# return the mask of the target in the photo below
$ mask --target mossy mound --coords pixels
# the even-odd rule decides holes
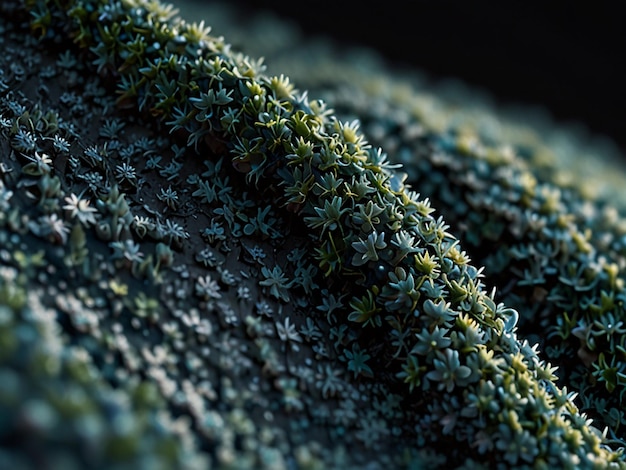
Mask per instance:
[[[0,102],[2,137],[0,201],[2,339],[2,372],[12,386],[1,396],[3,459],[27,466],[40,456],[53,467],[132,468],[161,464],[165,468],[526,468],[625,468],[623,457],[577,407],[572,394],[558,385],[554,369],[517,331],[518,314],[486,284],[482,266],[473,263],[446,220],[428,200],[410,188],[402,170],[422,171],[409,162],[403,169],[380,148],[371,146],[355,120],[342,120],[322,101],[297,90],[286,75],[267,76],[262,63],[236,51],[202,24],[185,23],[170,6],[154,1],[29,1],[3,4],[4,46],[0,87],[7,92]],[[416,155],[440,156],[434,147],[446,134],[414,140]]]
[[[442,214],[476,266],[485,266],[485,284],[497,287],[497,300],[520,311],[519,334],[540,346],[541,357],[559,367],[560,384],[579,393],[575,403],[601,428],[607,427],[616,447],[624,447],[624,403],[626,386],[624,300],[626,221],[623,156],[601,138],[557,126],[536,110],[519,108],[515,111],[490,104],[489,98],[470,90],[429,81],[425,75],[388,64],[370,51],[346,49],[324,38],[305,38],[294,28],[269,15],[249,18],[227,4],[195,5],[201,15],[217,18],[218,31],[253,53],[265,57],[274,70],[285,70],[313,95],[323,97],[337,116],[346,121],[357,119],[370,143],[387,150],[392,161],[402,163],[409,185],[418,190]]]

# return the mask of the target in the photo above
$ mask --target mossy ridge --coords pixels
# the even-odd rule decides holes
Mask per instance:
[[[461,117],[462,111],[448,115],[435,133],[431,116],[423,116],[425,105],[420,103],[421,83],[408,90],[404,81],[386,72],[373,54],[336,53],[337,48],[305,40],[285,25],[270,17],[235,23],[235,12],[227,8],[220,18],[219,28],[244,46],[246,36],[260,37],[258,41],[250,41],[247,46],[268,59],[276,71],[280,65],[297,73],[298,82],[325,100],[343,120],[359,119],[372,144],[392,150],[393,160],[402,162],[409,176],[407,182],[429,198],[453,228],[477,265],[486,265],[486,283],[498,287],[499,300],[519,310],[522,335],[540,340],[542,356],[559,366],[561,384],[580,393],[577,404],[592,416],[599,427],[609,426],[618,447],[623,447],[624,414],[621,410],[624,397],[623,273],[626,221],[620,210],[623,206],[621,186],[624,174],[619,161],[595,160],[603,148],[557,149],[572,155],[555,158],[549,145],[536,138],[530,128],[505,130],[510,123],[499,123],[497,131],[489,130],[489,120],[483,116]],[[604,171],[591,174],[598,190],[590,190],[588,174],[578,170],[568,177],[558,165],[572,164],[581,159],[591,160]],[[599,279],[589,290],[568,278],[581,272],[581,264],[604,266]],[[568,246],[558,258],[543,246],[547,232]],[[197,6],[204,15],[219,13],[217,6]],[[288,50],[272,43],[279,38],[293,45]],[[526,257],[527,265],[515,254],[521,250],[534,255]],[[549,338],[532,334],[538,330],[549,331]],[[298,59],[298,53],[306,54],[306,62]],[[484,196],[488,187],[496,197]],[[538,215],[535,224],[530,223],[531,214]],[[519,206],[520,210],[512,223],[511,216]],[[259,35],[268,30],[272,31],[269,37]],[[514,181],[525,181],[523,188]],[[499,203],[502,210],[493,209]]]
[[[370,92],[357,99],[328,88],[321,88],[337,115],[347,118],[359,117],[362,125],[378,146],[394,148],[396,157],[408,174],[407,183],[421,190],[441,212],[459,236],[474,262],[485,267],[486,283],[498,286],[498,300],[519,310],[521,335],[539,340],[543,357],[559,366],[561,384],[580,393],[578,403],[603,426],[608,425],[623,447],[624,414],[621,410],[626,383],[623,361],[625,342],[624,319],[626,247],[626,217],[608,201],[586,197],[574,187],[563,187],[557,183],[558,177],[547,168],[537,173],[517,152],[522,151],[504,144],[486,143],[474,134],[466,132],[435,134],[425,131],[419,120],[408,118],[402,102],[390,107],[390,100]],[[376,100],[382,100],[389,109],[384,113]],[[537,331],[546,331],[548,336],[539,335]]]
[[[559,367],[561,374],[560,385],[579,393],[578,406],[591,416],[598,427],[608,426],[616,447],[624,447],[626,418],[623,409],[626,399],[626,255],[626,218],[611,203],[586,198],[573,188],[563,188],[548,179],[539,180],[523,165],[499,166],[511,157],[503,157],[499,162],[496,154],[479,146],[468,153],[454,135],[432,139],[434,154],[439,153],[439,158],[427,159],[414,174],[421,174],[431,164],[432,174],[442,173],[448,176],[445,183],[427,192],[454,226],[463,225],[461,238],[475,262],[486,266],[486,281],[498,287],[499,300],[521,311],[520,335],[539,341],[542,357]],[[456,193],[458,203],[451,203],[450,196]],[[414,184],[430,184],[417,177]],[[489,152],[494,160],[484,157]]]
[[[527,161],[535,176],[550,178],[562,189],[575,188],[588,198],[606,201],[626,209],[626,194],[621,190],[626,167],[623,156],[616,146],[602,136],[586,132],[583,123],[568,124],[555,121],[546,110],[521,104],[496,103],[488,91],[468,86],[457,80],[437,79],[416,67],[407,68],[397,63],[391,63],[374,50],[340,44],[328,37],[303,35],[296,24],[289,23],[270,12],[257,15],[243,15],[231,4],[223,2],[199,3],[184,0],[177,5],[185,14],[192,10],[201,18],[214,18],[214,31],[229,38],[230,42],[255,57],[264,57],[271,73],[284,73],[300,86],[332,105],[337,102],[349,109],[351,105],[357,107],[365,100],[377,98],[371,104],[383,115],[391,112],[389,107],[399,113],[398,119],[418,119],[421,129],[434,134],[461,133],[467,142],[476,136],[483,146],[511,146],[518,150],[517,155]],[[395,161],[395,146],[390,134],[386,151]],[[372,137],[385,131],[379,126],[365,132]],[[346,121],[353,119],[355,115],[341,112]]]
[[[188,159],[184,166],[178,161],[188,149],[176,146],[134,115],[116,113],[112,95],[105,94],[99,77],[77,74],[77,57],[63,46],[37,51],[32,37],[5,30],[3,60],[11,64],[0,85],[12,88],[0,101],[3,182],[0,186],[0,224],[9,231],[0,234],[14,246],[43,248],[34,261],[18,252],[15,261],[4,255],[9,271],[30,270],[36,261],[50,271],[32,276],[28,283],[45,290],[67,339],[87,354],[122,398],[134,382],[146,382],[157,387],[163,407],[155,421],[181,450],[175,468],[286,468],[294,462],[302,468],[361,468],[364,464],[396,467],[446,459],[427,449],[414,450],[412,423],[405,424],[399,398],[379,383],[366,388],[346,378],[352,373],[333,351],[333,332],[325,322],[310,322],[308,297],[322,298],[307,251],[310,243],[277,214],[262,195],[249,196],[243,177],[216,155],[211,160]],[[42,454],[55,436],[42,434],[41,439],[23,441]],[[108,462],[107,448],[91,453],[90,467]],[[36,78],[56,78],[44,89],[32,85]],[[62,109],[46,111],[47,98]],[[134,455],[127,453],[118,459],[129,464]]]
[[[458,303],[455,307],[459,306],[468,293],[463,291],[463,281],[469,281],[477,278],[479,274],[477,270],[472,273],[463,275],[463,269],[469,269],[463,259],[459,263],[458,253],[453,252],[454,245],[452,246],[454,242],[449,236],[446,236],[445,231],[440,224],[438,228],[441,233],[437,233],[438,229],[434,231],[434,237],[432,232],[424,234],[420,233],[420,236],[424,235],[425,242],[440,246],[442,239],[447,239],[449,243],[448,246],[443,247],[444,251],[440,253],[442,260],[449,254],[452,252],[454,260],[447,257],[450,263],[444,263],[448,265],[442,267],[449,272],[447,273],[444,270],[444,274],[446,274],[456,268],[460,271],[459,282],[454,283],[450,281],[450,287],[456,291],[460,298],[454,300],[455,304]],[[490,320],[493,322],[490,326],[496,327],[499,333],[512,333],[510,334],[504,334],[503,337],[504,341],[508,342],[508,346],[513,349],[516,349],[517,344],[515,341],[515,336],[511,331],[514,327],[514,322],[510,322],[507,326],[505,321],[507,316],[510,312],[501,311],[497,312],[497,308],[493,302],[489,303],[485,294],[481,294],[480,284],[478,283],[473,286],[476,289],[471,289],[472,294],[475,293],[478,298],[487,304],[487,306],[479,306],[478,302],[474,302],[474,305],[464,305],[466,309],[475,314],[479,314],[477,316],[479,320],[489,322]],[[350,253],[351,250],[348,246],[344,247],[347,253],[356,256],[346,256],[346,261],[352,260],[355,265],[360,266],[360,264],[358,263],[371,261],[377,254],[369,249],[372,248],[377,249],[385,244],[384,237],[370,237],[368,234],[368,240],[355,241],[353,247],[351,243],[350,247],[354,248],[355,253]],[[381,166],[374,164],[368,169],[375,170],[378,166],[379,175],[383,175],[382,181],[378,180],[379,187],[377,189],[390,198],[387,202],[393,202],[395,197],[400,197],[404,194],[406,196],[402,191],[396,189],[392,189],[389,185],[388,181],[391,177],[391,173],[382,172]],[[261,162],[253,161],[248,169],[248,175],[255,177],[263,176],[262,173],[267,169],[263,167],[267,167],[266,162]],[[359,171],[359,163],[367,162],[367,157],[363,159],[363,154],[356,154],[348,155],[353,159],[346,164],[348,170]],[[445,311],[435,307],[442,305],[437,305],[431,300],[432,305],[424,302],[424,310],[430,312],[429,315],[437,315],[447,317],[450,312],[447,312],[447,306]],[[437,371],[432,370],[434,373],[429,376],[436,381],[438,381],[442,378],[443,370]],[[346,128],[339,123],[335,122],[335,132],[341,131],[344,135],[345,139],[345,132]],[[317,207],[324,207],[324,205],[316,204],[312,207],[309,207],[309,217],[314,217],[317,215],[310,209]],[[506,458],[516,461],[520,458],[520,454],[510,454]],[[400,280],[405,281],[407,279],[399,279],[401,276],[400,271],[396,271],[396,275],[398,278],[393,283],[398,284]],[[405,202],[409,206],[419,207],[419,203],[415,200],[411,205],[410,200]],[[460,369],[459,374],[460,379],[464,376],[467,378],[465,374],[465,369]],[[353,273],[358,274],[358,270],[347,269],[347,273]],[[426,263],[422,259],[421,266],[430,266],[430,263]],[[358,144],[351,137],[347,143]],[[240,154],[239,159],[244,161],[244,163],[250,163],[250,160],[245,161]],[[245,90],[240,90],[244,92],[244,97],[250,98],[251,94],[245,95]],[[445,325],[449,319],[444,319],[441,325]],[[450,352],[446,356],[455,356],[454,352]],[[250,110],[255,111],[255,105],[253,103]],[[428,215],[421,214],[424,219],[428,219]],[[250,152],[246,152],[245,157],[250,157]],[[328,197],[326,201],[332,204],[330,197]],[[306,207],[302,207],[302,212],[306,213]],[[485,335],[489,335],[489,331],[485,331]],[[506,440],[501,435],[502,438],[499,442]],[[440,361],[446,362],[446,360],[439,358]],[[256,96],[261,96],[262,92],[255,95]],[[247,102],[245,100],[241,100],[242,104]],[[364,284],[367,288],[367,278]],[[192,138],[192,144],[196,139],[197,138]],[[301,203],[297,201],[290,201],[299,204]],[[194,128],[192,134],[198,130]],[[430,222],[437,222],[431,218]],[[477,311],[473,311],[473,307],[479,310]],[[454,382],[450,388],[454,389]],[[449,388],[448,384],[446,384],[444,388]],[[587,436],[593,440],[596,438],[589,436]],[[585,456],[581,456],[581,458],[587,458],[586,454]],[[521,458],[527,459],[528,455]],[[252,130],[249,127],[243,129]],[[308,129],[304,131],[311,133]],[[347,134],[354,134],[354,132],[350,132]],[[455,267],[454,261],[458,263]],[[451,349],[447,349],[447,351],[454,351]],[[429,210],[422,207],[422,210]],[[146,94],[144,98],[150,96]],[[349,129],[350,131],[354,131],[354,129]],[[532,370],[530,368],[524,371]],[[243,149],[247,151],[251,149]],[[352,176],[348,172],[348,176]],[[374,232],[370,232],[371,236]],[[531,368],[535,365],[531,364]],[[537,367],[541,368],[541,364]],[[468,366],[460,366],[464,368]],[[557,427],[561,427],[560,423]],[[373,179],[376,183],[376,178]],[[435,264],[434,268],[438,267]],[[396,184],[397,180],[393,183]],[[530,354],[527,350],[526,353]],[[236,99],[235,102],[239,102]],[[380,241],[379,238],[383,238]],[[485,314],[486,312],[491,314]],[[541,391],[537,393],[541,394]],[[565,457],[562,454],[561,457]],[[223,89],[218,90],[222,91]]]

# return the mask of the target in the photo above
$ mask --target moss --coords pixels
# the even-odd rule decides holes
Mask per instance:
[[[286,76],[266,76],[261,63],[234,50],[202,24],[190,24],[178,18],[172,8],[152,0],[119,3],[31,1],[25,9],[8,1],[5,69],[13,91],[1,100],[3,167],[4,214],[20,207],[22,216],[4,217],[0,234],[8,241],[2,257],[8,293],[18,274],[34,293],[28,300],[46,305],[48,323],[58,332],[40,343],[62,351],[80,348],[103,379],[94,385],[109,401],[116,397],[129,409],[124,419],[115,420],[93,457],[98,464],[134,465],[137,459],[171,459],[170,466],[237,468],[361,468],[365,465],[402,467],[443,466],[621,468],[622,457],[574,404],[574,396],[558,385],[554,369],[517,331],[519,314],[485,285],[483,269],[464,250],[471,242],[457,238],[447,219],[408,186],[397,164],[367,141],[358,121],[340,120],[325,104],[298,91]],[[44,75],[58,76],[44,104],[62,103],[62,110],[39,114],[39,92],[18,68],[25,62],[35,82]],[[444,145],[448,134],[432,134],[415,142],[419,151],[437,159],[433,143]],[[56,435],[46,432],[22,442],[47,454]],[[58,359],[30,372],[37,386],[48,386],[50,367],[60,368]],[[13,256],[26,246],[42,246],[40,262]],[[141,427],[163,432],[163,443],[150,447]],[[583,234],[571,237],[577,249],[588,254],[594,243]],[[146,381],[159,395],[145,403],[137,387]],[[558,210],[553,198],[543,197],[544,211]],[[11,349],[7,368],[15,373],[11,360],[23,357]],[[23,41],[30,48],[26,54],[15,47]],[[111,412],[94,407],[96,417]],[[29,24],[39,43],[26,34]]]
[[[590,195],[588,190],[581,188],[585,172],[566,185],[558,168],[546,163],[537,166],[542,150],[541,146],[495,140],[466,129],[451,128],[444,132],[427,131],[428,125],[410,114],[411,106],[402,101],[390,100],[387,95],[371,91],[358,98],[347,99],[327,83],[311,84],[309,89],[324,95],[337,114],[347,119],[356,116],[377,146],[394,149],[408,176],[406,181],[431,201],[458,235],[474,264],[485,267],[485,282],[498,288],[498,300],[520,311],[520,335],[539,343],[543,358],[560,367],[560,384],[579,393],[577,403],[602,428],[608,426],[617,446],[623,446],[623,375],[624,273],[624,208],[619,199],[620,189],[608,179],[602,183],[604,194]],[[618,162],[607,169],[622,175]],[[388,89],[400,86],[389,78]]]
[[[368,52],[350,50],[338,54],[339,46],[303,38],[271,17],[244,22],[236,21],[234,12],[222,4],[219,30],[267,59],[271,65],[293,72],[299,83],[311,93],[323,97],[339,116],[347,121],[357,117],[372,143],[391,150],[408,174],[407,182],[433,203],[459,237],[475,265],[485,265],[485,283],[497,287],[499,300],[520,310],[520,335],[540,344],[541,356],[559,367],[560,384],[579,393],[575,403],[603,429],[606,425],[616,448],[624,446],[623,383],[623,294],[624,238],[623,157],[609,147],[566,129],[556,128],[535,111],[519,112],[515,121],[501,109],[474,103],[470,92],[453,94],[426,81],[423,77],[390,67]],[[273,37],[293,45],[289,50],[272,44]],[[273,34],[257,41],[260,32],[270,30]],[[207,16],[213,13],[208,6],[202,11]],[[244,42],[242,35],[256,38]],[[583,274],[589,278],[589,283],[580,279]],[[306,54],[306,61],[297,58]]]

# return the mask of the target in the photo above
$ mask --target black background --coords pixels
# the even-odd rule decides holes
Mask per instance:
[[[328,1],[284,2],[268,0],[261,2],[237,0],[232,3],[251,10],[262,8],[297,22],[305,33],[330,35],[346,43],[375,48],[391,60],[418,67],[434,77],[457,77],[469,85],[488,90],[499,102],[527,104],[547,108],[557,122],[583,122],[591,132],[611,137],[626,157],[626,103],[624,55],[626,51],[626,15],[616,9],[618,2],[584,2],[563,4],[559,2],[473,1],[430,1],[404,2],[393,0],[374,2]]]

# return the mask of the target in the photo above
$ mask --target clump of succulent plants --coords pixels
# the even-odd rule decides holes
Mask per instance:
[[[406,468],[626,468],[622,451],[575,404],[576,393],[558,384],[560,370],[542,357],[543,351],[519,334],[517,321],[537,314],[503,288],[504,299],[488,280],[493,264],[476,264],[466,250],[500,242],[511,257],[510,238],[459,228],[457,219],[411,188],[427,176],[418,162],[459,161],[464,148],[447,133],[432,133],[409,141],[420,160],[390,159],[382,146],[374,147],[360,128],[367,119],[342,120],[324,101],[297,89],[286,75],[267,75],[263,63],[237,51],[202,23],[188,23],[170,6],[154,0],[5,2],[0,26],[4,29],[0,105],[0,312],[2,333],[0,406],[3,411],[0,458],[17,468],[37,465],[39,459],[93,468],[360,468],[364,466]],[[595,377],[611,392],[620,387],[620,339],[617,262],[594,256],[599,240],[581,230],[550,185],[534,193],[530,172],[510,187],[509,211],[528,218],[515,234],[558,235],[564,264],[557,267],[559,296],[549,292],[539,300],[562,308],[573,294],[597,307],[597,322],[563,326],[545,313],[542,325],[582,338],[582,361],[602,361]],[[506,258],[497,266],[511,279],[555,274],[534,252],[528,255],[528,277]],[[511,162],[465,151],[495,183],[503,183]],[[475,203],[477,225],[490,214]],[[586,318],[582,312],[568,322]]]

